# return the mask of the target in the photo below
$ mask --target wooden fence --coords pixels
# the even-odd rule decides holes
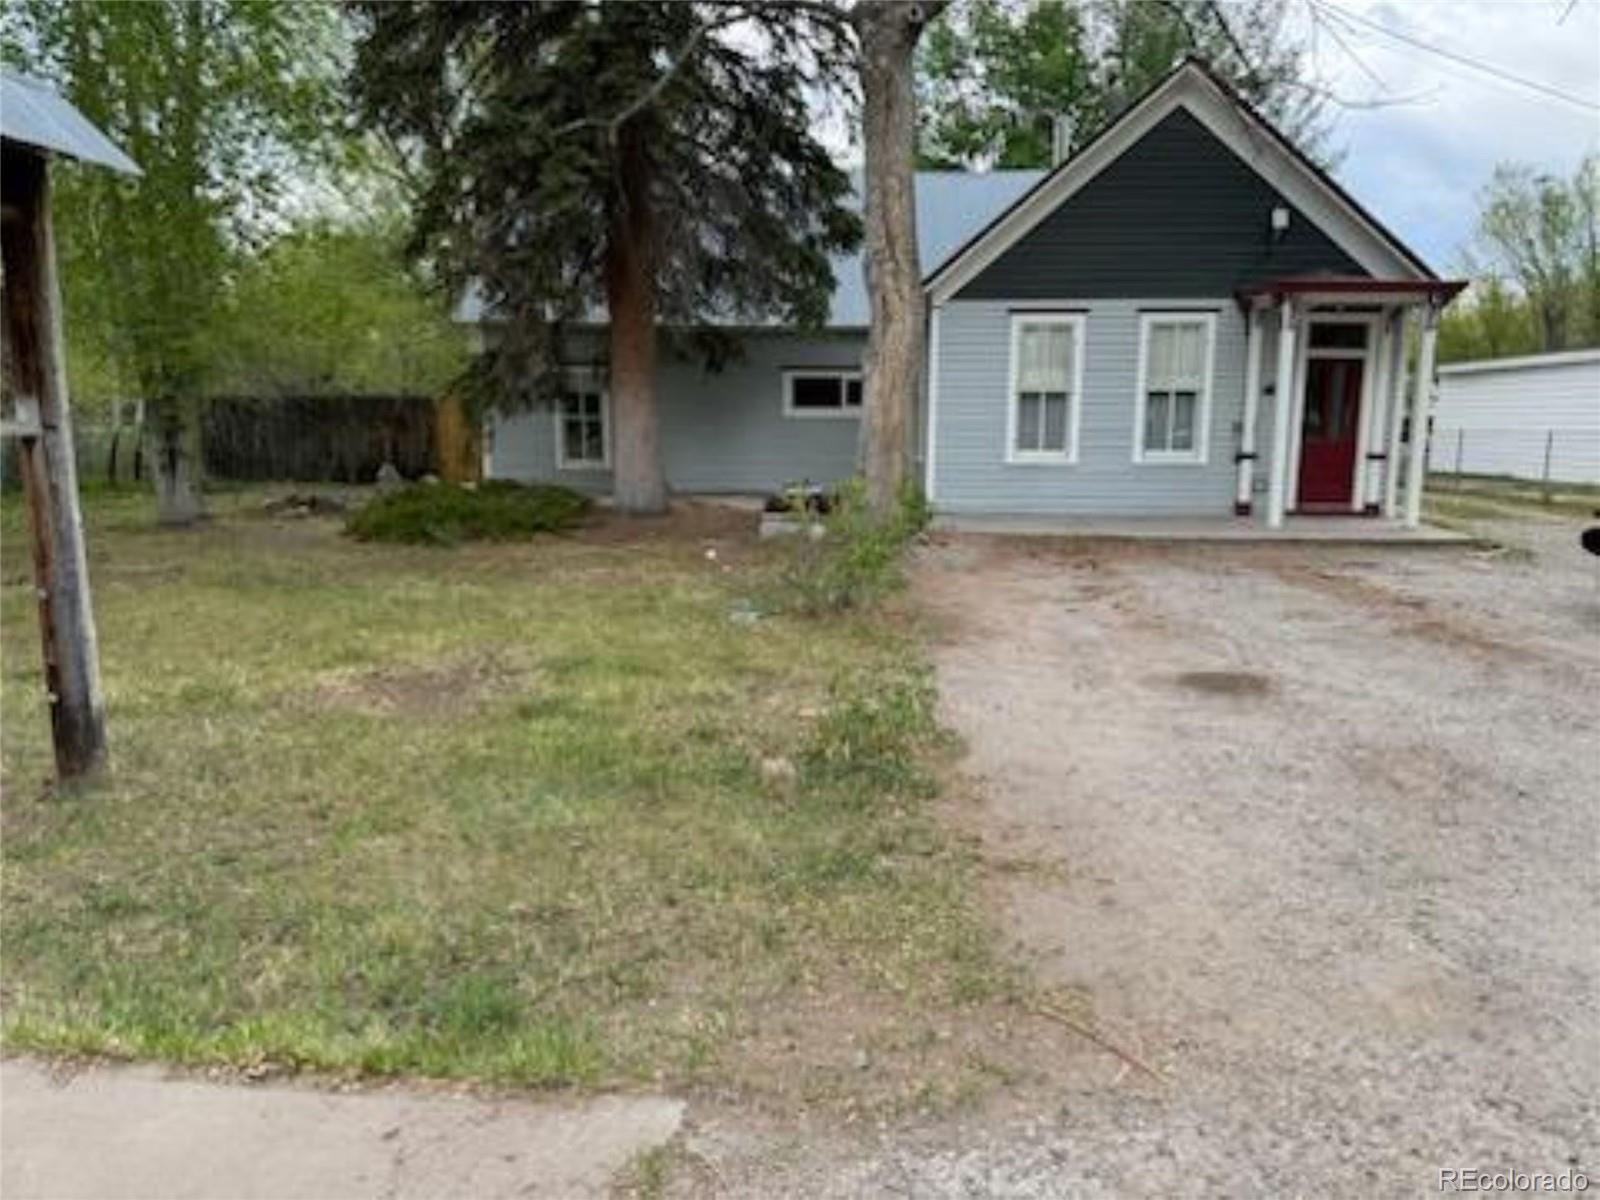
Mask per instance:
[[[434,399],[426,396],[350,396],[218,397],[208,403],[203,424],[204,463],[208,477],[233,480],[281,480],[353,483],[371,482],[381,464],[391,462],[408,478],[435,471]]]
[[[209,401],[203,424],[204,460],[207,477],[218,480],[371,483],[381,463],[391,461],[407,479],[434,472],[447,481],[464,482],[480,477],[481,449],[477,426],[457,397],[354,395],[350,396],[224,397]],[[122,483],[148,480],[154,433],[130,418],[118,426],[79,423],[75,431],[79,478],[86,483]],[[0,486],[15,487],[17,479],[14,439],[0,439]],[[138,407],[129,403],[124,411],[132,415]]]

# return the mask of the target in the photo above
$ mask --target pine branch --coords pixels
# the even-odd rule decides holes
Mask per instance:
[[[609,140],[615,141],[622,126],[649,107],[657,100],[689,61],[702,41],[711,33],[736,23],[749,15],[743,5],[730,5],[727,10],[731,15],[719,20],[697,25],[663,72],[636,98],[610,117],[585,117],[569,122],[553,131],[552,136],[558,138],[586,128],[604,128]]]

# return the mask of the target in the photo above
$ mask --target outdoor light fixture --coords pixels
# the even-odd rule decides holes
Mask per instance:
[[[1271,211],[1270,223],[1272,232],[1275,238],[1281,238],[1288,230],[1290,223],[1290,210],[1285,206],[1280,205],[1274,207]]]

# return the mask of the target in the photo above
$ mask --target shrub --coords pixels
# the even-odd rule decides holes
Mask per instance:
[[[903,555],[908,541],[925,526],[929,514],[919,492],[908,489],[890,520],[879,522],[872,515],[859,480],[842,485],[831,499],[820,537],[812,537],[803,531],[790,538],[777,572],[769,608],[808,615],[842,611],[865,605],[904,584]]]
[[[473,488],[448,484],[410,486],[375,499],[350,516],[346,531],[359,540],[422,544],[453,544],[469,540],[513,540],[570,528],[586,510],[589,501],[576,491],[552,485],[522,485],[506,481],[490,481]]]

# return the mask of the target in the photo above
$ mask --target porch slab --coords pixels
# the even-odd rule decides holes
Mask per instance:
[[[1269,528],[1261,517],[1119,518],[939,514],[932,520],[933,530],[954,533],[1120,540],[1229,543],[1242,542],[1441,546],[1473,544],[1476,540],[1469,534],[1428,524],[1408,529],[1396,520],[1359,516],[1324,516],[1288,517],[1280,529]]]

